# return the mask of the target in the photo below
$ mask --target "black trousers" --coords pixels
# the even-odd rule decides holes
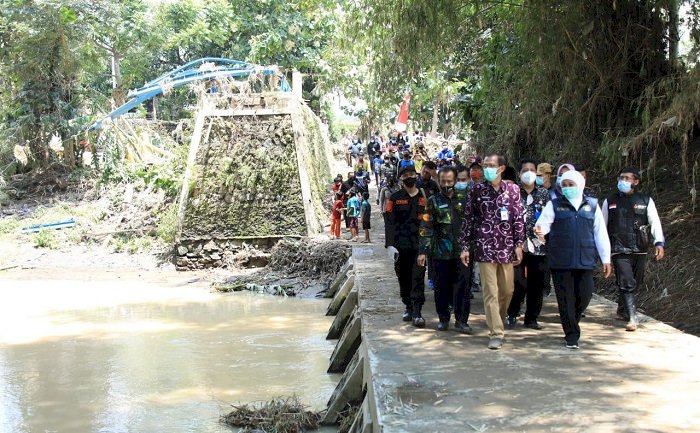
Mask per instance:
[[[546,256],[545,255],[544,268],[545,266],[544,277],[543,291],[546,293],[550,293],[552,288],[552,274],[550,269],[548,266],[548,260]]]
[[[405,307],[415,313],[420,313],[425,300],[425,285],[424,281],[425,275],[425,267],[419,267],[416,262],[418,254],[418,250],[408,249],[398,249],[399,253],[398,259],[395,263],[395,271],[398,278],[400,289],[400,295]]]
[[[560,269],[552,269],[552,273],[553,277],[560,317],[566,340],[568,344],[577,344],[580,338],[581,332],[579,324],[581,316],[589,304],[592,297],[594,285],[593,280],[593,270],[571,269],[562,270]]]
[[[612,263],[614,267],[617,285],[619,290],[618,295],[618,311],[626,311],[627,308],[623,299],[624,293],[636,294],[637,288],[643,285],[644,281],[647,254],[616,254],[612,256]]]
[[[520,311],[521,305],[526,298],[527,300],[524,322],[526,324],[536,322],[542,310],[545,274],[545,262],[546,256],[540,256],[527,253],[523,253],[523,262],[515,268],[514,289],[513,296],[509,305],[507,314],[511,317],[516,317]]]
[[[471,303],[471,287],[470,283],[471,277],[470,269],[464,266],[458,258],[445,260],[432,259],[432,268],[434,271],[434,292],[436,309],[440,322],[449,322],[451,314],[449,308],[451,304],[454,309],[455,321],[463,323],[467,323],[469,318]]]

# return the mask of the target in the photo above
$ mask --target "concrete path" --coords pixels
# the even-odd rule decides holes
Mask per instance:
[[[379,217],[373,221],[373,245],[354,247],[356,286],[359,290],[363,344],[367,347],[379,424],[383,432],[630,432],[700,432],[700,339],[648,318],[637,332],[625,333],[622,322],[613,320],[614,308],[609,301],[595,297],[582,324],[581,351],[572,351],[565,348],[554,297],[546,299],[541,322],[546,328],[541,331],[526,330],[520,322],[515,330],[507,331],[506,342],[500,351],[487,350],[487,330],[480,293],[474,298],[469,322],[476,332],[469,337],[453,331],[438,333],[432,292],[427,289],[424,313],[428,326],[421,330],[401,322],[402,307],[397,280],[383,246],[383,226]]]

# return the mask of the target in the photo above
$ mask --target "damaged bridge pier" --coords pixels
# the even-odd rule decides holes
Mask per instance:
[[[432,292],[426,290],[426,329],[417,329],[401,321],[403,309],[393,268],[382,246],[357,246],[327,295],[333,297],[327,314],[336,316],[327,338],[338,340],[329,365],[329,372],[342,372],[343,376],[329,402],[325,423],[334,424],[352,407],[356,410],[350,432],[374,433],[531,432],[699,432],[700,413],[700,339],[647,317],[638,332],[625,332],[621,323],[613,320],[615,305],[595,296],[582,323],[581,351],[565,349],[555,299],[547,298],[541,319],[544,330],[536,331],[520,327],[507,332],[505,347],[498,351],[487,350],[487,331],[479,292],[475,295],[470,322],[475,334],[465,335],[452,331],[438,332]]]
[[[323,231],[327,212],[323,204],[327,187],[331,180],[332,153],[327,133],[320,120],[304,102],[290,93],[280,92],[242,94],[220,93],[205,96],[197,113],[180,200],[176,266],[181,270],[220,267],[247,246],[266,251],[283,238],[313,236]],[[250,265],[265,266],[264,261]]]

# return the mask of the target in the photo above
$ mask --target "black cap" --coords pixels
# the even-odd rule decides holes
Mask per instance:
[[[636,179],[641,181],[641,175],[639,169],[634,167],[629,166],[620,170],[619,174],[626,173],[632,173]]]
[[[410,171],[416,173],[416,170],[414,164],[405,164],[399,169],[398,176],[400,176],[405,172]]]

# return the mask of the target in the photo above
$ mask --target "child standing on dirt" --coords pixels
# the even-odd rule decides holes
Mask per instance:
[[[335,193],[335,201],[332,208],[331,215],[331,221],[330,236],[331,240],[340,238],[341,228],[342,210],[344,209],[343,198],[343,193],[339,191]]]
[[[358,240],[358,216],[359,218],[361,204],[359,198],[361,193],[355,193],[355,190],[350,190],[350,197],[347,202],[346,214],[349,222],[349,226],[351,234],[350,241],[355,242]]]
[[[369,193],[365,191],[362,195],[361,212],[362,227],[365,233],[365,243],[370,243],[370,237],[369,232],[371,227],[370,226],[371,206],[369,202]]]

